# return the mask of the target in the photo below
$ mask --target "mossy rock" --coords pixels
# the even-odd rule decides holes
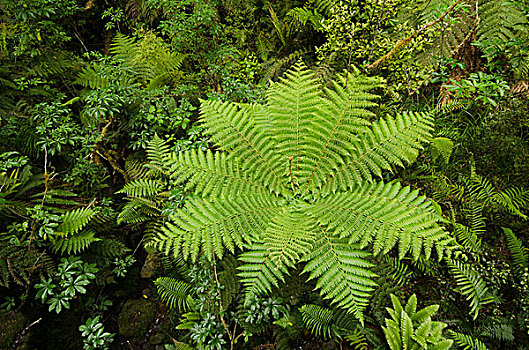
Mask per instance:
[[[26,317],[22,313],[10,311],[11,312],[0,312],[0,349],[6,348],[11,345],[15,338],[18,333],[23,330],[26,321]]]
[[[127,301],[123,306],[118,318],[119,334],[125,337],[136,337],[143,336],[146,332],[150,324],[154,319],[156,312],[156,308],[151,301],[141,299],[133,299]]]

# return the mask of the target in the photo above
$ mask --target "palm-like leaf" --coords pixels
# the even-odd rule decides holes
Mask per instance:
[[[314,279],[323,296],[351,312],[360,320],[374,286],[370,259],[371,254],[386,253],[397,245],[402,258],[410,250],[416,260],[422,253],[428,259],[434,246],[440,257],[450,251],[455,241],[436,224],[441,219],[431,202],[414,191],[397,183],[375,183],[372,176],[410,162],[422,147],[420,143],[431,138],[432,120],[427,114],[407,113],[371,122],[374,116],[369,110],[376,96],[367,92],[378,85],[378,81],[349,74],[340,78],[331,89],[321,90],[316,79],[302,63],[298,63],[281,81],[270,86],[265,105],[244,105],[214,101],[203,101],[200,116],[220,152],[186,151],[164,158],[163,163],[170,162],[168,174],[176,183],[186,184],[187,190],[196,192],[154,237],[150,244],[165,252],[196,259],[200,251],[212,260],[214,256],[222,257],[226,249],[234,253],[237,248],[245,252],[239,257],[243,264],[239,269],[249,299],[253,294],[270,292],[300,262],[306,262],[303,272]]]

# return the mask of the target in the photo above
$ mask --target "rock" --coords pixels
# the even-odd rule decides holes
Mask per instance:
[[[163,343],[166,339],[166,338],[165,334],[161,333],[154,333],[149,339],[149,343],[153,345],[158,345]]]
[[[6,348],[11,345],[15,338],[18,333],[23,330],[26,321],[26,317],[22,313],[18,312],[11,311],[9,312],[0,312],[0,348]]]
[[[124,304],[118,318],[119,334],[125,337],[140,337],[144,335],[149,327],[149,326],[154,319],[156,312],[156,307],[150,301],[143,299],[131,299]]]

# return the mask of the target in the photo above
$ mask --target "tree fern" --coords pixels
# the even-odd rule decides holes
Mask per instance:
[[[523,273],[524,269],[529,269],[529,257],[527,252],[527,248],[525,248],[520,240],[516,236],[511,229],[507,228],[503,228],[503,230],[507,239],[508,245],[509,250],[513,258],[517,271]]]
[[[479,311],[482,306],[492,302],[492,298],[488,292],[488,288],[479,274],[471,270],[468,266],[456,261],[447,261],[448,265],[456,280],[460,293],[470,301],[470,314],[473,314],[473,318],[476,319],[478,315]]]
[[[303,272],[311,279],[315,279],[317,288],[338,307],[345,308],[360,320],[375,284],[370,261],[372,254],[386,253],[397,246],[401,258],[410,251],[416,261],[420,256],[429,258],[434,248],[439,258],[450,253],[457,244],[436,222],[442,220],[431,201],[414,191],[397,183],[377,183],[372,176],[382,176],[382,172],[410,162],[422,147],[421,143],[431,139],[432,119],[425,113],[404,113],[371,122],[375,116],[369,109],[377,97],[368,91],[380,85],[378,80],[351,73],[338,78],[331,88],[322,90],[316,78],[302,63],[298,63],[281,80],[270,87],[265,105],[248,105],[217,101],[202,101],[200,114],[202,122],[219,152],[201,151],[184,151],[160,158],[156,171],[195,194],[187,197],[185,206],[170,216],[166,224],[153,235],[148,244],[167,254],[195,259],[202,253],[209,259],[220,258],[228,251],[242,250],[240,272],[248,301],[254,294],[270,292],[301,262],[306,262]]]

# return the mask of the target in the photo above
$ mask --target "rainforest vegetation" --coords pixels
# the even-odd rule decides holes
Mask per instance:
[[[529,349],[529,0],[0,0],[0,349],[440,349]]]

